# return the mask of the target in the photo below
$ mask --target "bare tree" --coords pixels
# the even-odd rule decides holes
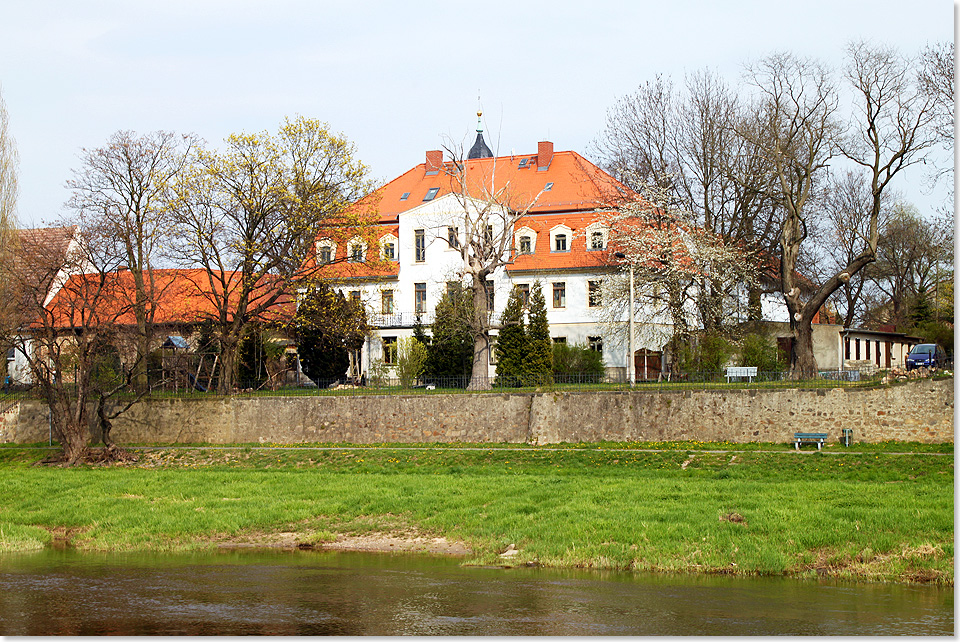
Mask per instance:
[[[447,229],[452,221],[456,230],[456,241],[450,245],[460,254],[458,277],[467,281],[473,303],[470,317],[463,320],[473,336],[474,349],[470,389],[489,389],[490,336],[492,310],[488,280],[498,270],[513,262],[517,254],[514,244],[514,226],[535,206],[543,191],[531,197],[517,193],[509,181],[497,181],[495,158],[481,164],[473,164],[465,159],[462,150],[448,146],[446,152],[453,160],[444,164],[442,170],[449,181],[450,192],[458,202],[457,211],[432,225],[436,234],[447,240]]]
[[[18,193],[18,156],[15,142],[10,129],[9,118],[3,98],[0,93],[0,326],[9,327],[16,324],[17,310],[12,304],[15,299],[13,293],[9,292],[10,276],[4,272],[12,263],[11,253],[15,239],[16,217],[16,208]]]
[[[257,319],[266,320],[272,310],[300,284],[316,275],[315,242],[324,230],[370,236],[377,218],[371,207],[349,207],[372,189],[365,166],[355,158],[354,145],[319,121],[300,117],[284,121],[275,137],[265,133],[232,135],[226,139],[224,152],[200,150],[191,169],[177,186],[176,218],[177,238],[174,248],[181,265],[203,267],[202,282],[197,284],[213,311],[208,315],[217,332],[222,350],[219,375],[219,392],[226,393],[233,390],[236,374],[238,345],[247,325]]]
[[[629,280],[624,275],[605,281],[603,319],[613,328],[622,327],[623,316],[641,319],[648,335],[642,340],[662,345],[666,328],[670,327],[669,338],[675,355],[680,345],[689,342],[693,330],[713,330],[712,322],[730,305],[727,292],[715,295],[711,290],[715,283],[723,285],[734,283],[748,290],[758,279],[757,265],[752,256],[733,244],[695,224],[693,214],[672,205],[670,190],[651,186],[643,190],[639,200],[623,205],[603,219],[610,230],[609,252],[612,262],[633,270],[635,310],[628,310]]]
[[[808,373],[817,371],[813,355],[811,322],[819,307],[804,306],[801,300],[800,276],[796,270],[802,246],[808,235],[807,207],[814,197],[820,176],[824,174],[834,150],[834,139],[838,131],[836,122],[837,98],[829,72],[816,62],[781,53],[772,55],[749,67],[748,72],[752,83],[759,91],[758,111],[760,127],[740,131],[769,162],[775,181],[771,194],[777,200],[785,215],[780,234],[780,281],[795,337],[795,347],[791,360],[792,369]]]
[[[659,76],[633,94],[622,98],[608,111],[606,127],[593,145],[605,168],[639,193],[652,186],[669,196],[669,204],[691,214],[691,223],[754,256],[758,263],[769,260],[775,249],[780,217],[776,202],[768,196],[769,175],[763,155],[757,154],[749,140],[736,132],[757,124],[749,120],[756,115],[745,109],[731,89],[714,72],[700,71],[687,77],[683,89],[675,90],[670,80]],[[719,328],[728,316],[722,306],[739,283],[722,283],[715,278],[710,287],[698,288],[704,322],[710,328]],[[759,315],[760,291],[755,289],[750,296]]]
[[[137,343],[135,384],[142,390],[147,386],[146,359],[150,346],[155,308],[162,294],[153,276],[153,269],[160,258],[160,250],[169,240],[172,221],[170,204],[173,199],[173,185],[198,142],[196,138],[159,131],[140,136],[128,131],[119,131],[112,135],[104,147],[82,150],[81,165],[67,185],[74,192],[67,205],[75,211],[75,222],[84,230],[89,248],[98,255],[98,262],[115,263],[129,269],[134,287],[132,309],[136,319]]]
[[[882,230],[878,244],[877,262],[870,269],[870,278],[883,297],[878,303],[884,311],[883,320],[901,327],[908,326],[910,306],[919,294],[935,289],[939,275],[946,273],[951,269],[953,261],[953,230],[952,219],[945,217],[926,221],[913,206],[898,203]]]
[[[849,171],[839,177],[830,179],[818,204],[819,232],[816,236],[817,260],[810,263],[809,273],[819,281],[824,281],[846,267],[869,241],[871,222],[872,193],[862,174]],[[843,282],[831,298],[842,318],[843,327],[851,327],[857,319],[863,319],[865,289],[869,291],[870,269],[862,269]],[[890,195],[885,193],[879,221],[882,230],[890,215]]]
[[[781,233],[781,288],[789,311],[794,340],[790,367],[795,376],[815,376],[817,366],[813,351],[811,323],[830,295],[876,258],[883,196],[895,174],[920,160],[933,141],[927,130],[932,115],[931,101],[922,92],[910,72],[911,62],[891,48],[871,46],[861,42],[849,45],[846,75],[855,98],[854,114],[845,128],[837,120],[837,96],[828,71],[816,63],[786,54],[770,56],[751,68],[751,79],[758,90],[766,124],[757,140],[758,147],[772,162],[778,184],[776,194],[786,214]],[[797,268],[801,249],[808,236],[807,217],[815,214],[811,206],[819,180],[835,151],[861,167],[871,188],[864,244],[846,265],[824,280],[808,299],[802,301]]]
[[[64,251],[62,244],[57,247],[50,245],[51,235],[26,234],[20,236],[12,266],[7,273],[17,298],[17,307],[22,323],[9,337],[27,363],[32,381],[49,407],[53,435],[61,445],[64,459],[69,465],[79,462],[86,456],[91,436],[91,404],[96,405],[98,417],[107,423],[101,426],[101,435],[109,444],[109,420],[133,404],[138,397],[127,401],[121,408],[106,410],[105,401],[129,384],[132,369],[125,369],[119,359],[107,361],[108,356],[119,356],[119,346],[124,340],[121,319],[130,312],[129,297],[114,265],[102,266],[98,271],[83,273],[91,264],[91,257],[82,251]],[[51,300],[47,300],[50,291],[56,291]],[[61,284],[64,274],[71,275]]]

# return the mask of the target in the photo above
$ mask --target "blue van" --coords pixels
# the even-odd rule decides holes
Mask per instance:
[[[926,367],[931,369],[942,368],[946,367],[948,363],[946,352],[939,344],[918,344],[912,348],[906,359],[906,367],[908,371],[921,367]]]

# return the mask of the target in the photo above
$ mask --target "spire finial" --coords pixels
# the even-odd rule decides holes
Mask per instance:
[[[480,91],[478,88],[478,104],[477,115],[478,119],[477,132],[480,133],[482,132],[482,121],[481,123],[482,109],[480,95]]]

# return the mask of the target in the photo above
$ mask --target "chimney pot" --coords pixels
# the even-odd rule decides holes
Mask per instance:
[[[426,172],[437,171],[443,166],[443,154],[442,150],[431,150],[426,152]]]
[[[542,141],[538,143],[538,153],[537,158],[538,170],[543,170],[549,167],[554,153],[554,146],[552,142],[546,141]]]

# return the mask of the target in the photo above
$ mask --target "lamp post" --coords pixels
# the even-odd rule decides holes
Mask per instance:
[[[631,387],[635,385],[636,380],[635,363],[635,352],[634,339],[635,335],[634,328],[634,306],[635,302],[634,285],[634,268],[631,262],[629,265],[629,320],[628,355],[627,365],[628,373],[628,379]],[[626,254],[617,251],[614,256],[620,259],[626,259]]]

